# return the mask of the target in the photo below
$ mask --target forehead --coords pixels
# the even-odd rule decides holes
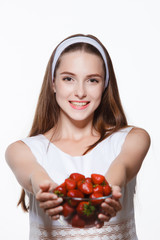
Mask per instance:
[[[97,54],[91,53],[86,52],[84,51],[79,50],[71,52],[70,52],[62,54],[62,55],[59,60],[59,66],[57,70],[59,69],[66,68],[76,68],[84,66],[84,67],[89,69],[94,68],[95,70],[104,71],[104,65],[103,61],[101,57],[96,55]]]

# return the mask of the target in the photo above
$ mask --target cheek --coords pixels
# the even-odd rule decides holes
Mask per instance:
[[[57,102],[62,101],[60,100],[65,98],[63,97],[65,97],[63,91],[61,91],[57,90],[56,93],[55,97],[56,97]]]
[[[102,97],[103,92],[101,88],[99,89],[97,89],[91,92],[90,91],[90,96],[92,96],[92,100],[93,99],[100,102]]]
[[[71,90],[70,92],[69,89],[63,85],[60,86],[57,86],[56,89],[56,94],[55,95],[57,103],[62,103],[62,104],[67,101],[67,98],[68,100],[71,94]]]

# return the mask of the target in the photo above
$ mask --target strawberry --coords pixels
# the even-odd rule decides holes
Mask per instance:
[[[86,180],[84,181],[92,183],[92,179],[89,177],[88,177],[84,179]]]
[[[83,193],[88,195],[92,193],[93,191],[93,186],[91,182],[87,182],[84,178],[83,180],[78,181],[77,186],[79,190]]]
[[[84,196],[84,194],[80,191],[77,189],[73,189],[69,191],[68,191],[67,195],[68,197],[72,197],[83,198]]]
[[[72,197],[83,198],[84,196],[84,194],[80,191],[77,189],[73,189],[69,191],[68,191],[67,195],[68,197]],[[71,206],[73,206],[73,207],[78,205],[79,201],[70,199],[69,201],[68,201]]]
[[[67,196],[66,195],[67,191],[66,193],[66,188],[60,185],[61,186],[57,186],[53,191],[53,193],[54,193],[59,197]]]
[[[64,217],[66,217],[70,216],[75,212],[75,208],[71,207],[67,202],[63,204],[63,209],[62,213]]]
[[[103,194],[99,193],[93,193],[89,196],[91,199],[94,198],[98,198],[103,197]],[[103,199],[97,200],[99,199],[96,200],[91,200],[92,205],[96,206],[101,204],[103,201]]]
[[[66,183],[64,181],[63,183],[58,186],[65,187],[66,187]]]
[[[104,186],[109,185],[108,181],[106,179],[99,185]]]
[[[92,202],[83,201],[79,203],[76,209],[79,216],[83,217],[88,218],[92,217],[94,215],[96,208],[90,203]]]
[[[77,182],[83,179],[85,179],[85,176],[79,173],[73,173],[68,177],[76,181]]]
[[[95,184],[97,185],[93,185],[93,193],[99,193],[103,194],[103,187],[101,185]]]
[[[93,183],[95,184],[99,184],[103,183],[104,180],[105,182],[105,177],[103,175],[97,174],[91,174],[91,178]]]
[[[95,213],[92,217],[85,219],[86,225],[93,225],[91,226],[95,225],[95,221],[97,220],[97,217]]]
[[[72,179],[68,178],[69,179],[65,179],[66,188],[68,191],[76,188],[76,181]]]
[[[109,185],[105,185],[104,187],[103,185],[103,195],[106,196],[110,195],[112,191],[111,187]]]
[[[72,227],[84,228],[85,224],[85,220],[81,218],[78,214],[75,214],[72,219],[71,224],[72,222]]]

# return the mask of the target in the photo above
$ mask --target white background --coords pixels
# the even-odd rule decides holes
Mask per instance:
[[[21,189],[13,174],[5,162],[4,155],[6,147],[12,142],[27,136],[30,129],[38,97],[46,66],[52,51],[57,44],[66,37],[72,34],[79,33],[90,33],[98,37],[104,44],[110,53],[116,73],[121,98],[129,123],[146,129],[151,136],[152,144],[149,152],[138,175],[137,195],[135,199],[137,232],[140,240],[159,240],[159,230],[158,215],[160,214],[159,193],[160,174],[159,173],[160,139],[159,135],[160,131],[159,125],[160,121],[159,105],[160,99],[159,92],[160,70],[159,66],[160,52],[160,15],[159,0],[101,0],[97,1],[91,0],[83,0],[79,1],[73,0],[13,0],[0,0],[0,109],[1,113],[0,122],[0,177],[1,181],[0,188],[0,239],[11,240],[9,239],[23,240],[28,240],[28,214],[24,214],[16,205]]]

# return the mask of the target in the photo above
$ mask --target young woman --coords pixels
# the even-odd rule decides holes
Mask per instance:
[[[6,151],[6,160],[14,173],[18,181],[24,189],[19,202],[27,210],[25,203],[25,192],[29,198],[30,230],[30,239],[84,239],[106,239],[137,240],[135,227],[133,199],[135,190],[136,177],[150,145],[150,138],[148,134],[145,130],[135,127],[128,126],[126,118],[120,100],[115,76],[111,60],[106,49],[98,39],[91,35],[84,35],[80,34],[69,37],[60,43],[54,51],[49,61],[46,71],[38,103],[32,128],[29,137],[16,142],[10,145]],[[98,216],[99,219],[94,228],[82,229],[72,228],[68,226],[63,226],[58,220],[63,208],[60,204],[64,201],[49,191],[53,189],[73,172],[79,172],[89,177],[93,173],[98,173],[104,175],[113,188],[113,197],[107,200],[101,204],[102,211]]]

